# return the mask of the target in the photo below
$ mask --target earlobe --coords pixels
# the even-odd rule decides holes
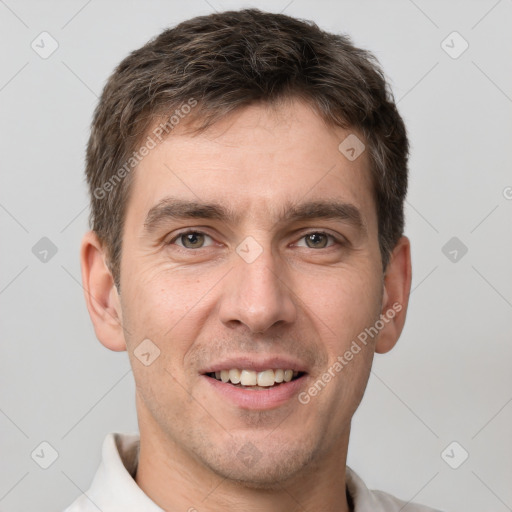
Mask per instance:
[[[85,300],[98,340],[106,347],[114,351],[120,351],[127,350],[123,332],[120,302],[114,283],[113,277],[106,263],[106,254],[102,243],[94,232],[90,231],[84,235],[81,246],[81,269]]]
[[[408,238],[403,235],[396,245],[391,255],[385,275],[381,316],[382,322],[384,326],[380,332],[376,343],[375,350],[378,353],[385,353],[392,349],[398,340],[404,327],[410,292],[412,273],[411,267],[410,242]]]

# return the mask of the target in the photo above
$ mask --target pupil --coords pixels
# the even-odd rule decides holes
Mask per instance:
[[[201,235],[197,233],[190,233],[186,235],[185,236],[185,246],[189,246],[187,244],[191,245],[192,246],[200,245],[201,239]]]
[[[310,241],[314,247],[318,247],[319,245],[324,246],[325,246],[325,236],[321,234],[317,233],[312,234],[308,235],[307,239],[308,241],[308,246]],[[322,238],[324,243],[322,245]],[[320,239],[320,243],[318,243],[319,241],[319,237]]]

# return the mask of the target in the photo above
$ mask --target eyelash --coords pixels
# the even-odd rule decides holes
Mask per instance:
[[[302,235],[299,239],[299,241],[310,235],[315,234],[322,235],[327,237],[333,240],[334,244],[319,249],[328,249],[336,245],[342,246],[347,244],[343,240],[335,236],[330,233],[323,231],[311,231]],[[212,239],[214,238],[204,232],[196,230],[188,230],[182,232],[178,234],[169,241],[166,245],[174,245],[174,242],[179,239],[183,236],[190,234],[199,234],[204,235]],[[197,251],[200,249],[204,249],[207,247],[201,247],[197,249],[192,249],[184,247],[178,245],[180,250],[189,251]],[[309,247],[304,247],[306,248],[315,250],[315,248]]]

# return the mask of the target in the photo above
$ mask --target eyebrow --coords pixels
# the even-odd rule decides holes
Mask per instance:
[[[205,203],[170,197],[165,197],[149,210],[144,223],[144,230],[148,233],[155,231],[161,224],[171,220],[202,219],[216,220],[235,225],[240,222],[242,215],[231,208],[217,203]],[[349,223],[365,234],[367,234],[367,228],[360,211],[355,205],[341,201],[329,199],[330,200],[319,200],[300,203],[287,202],[283,206],[276,222],[278,223],[293,222],[318,219],[344,221]]]

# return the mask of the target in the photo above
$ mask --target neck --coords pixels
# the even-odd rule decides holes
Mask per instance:
[[[241,510],[252,512],[264,510],[274,512],[297,512],[307,510],[321,510],[325,512],[350,512],[346,494],[346,458],[349,432],[344,433],[336,445],[331,447],[309,463],[302,471],[285,482],[281,482],[271,489],[256,489],[217,474],[178,444],[165,435],[159,427],[150,421],[139,421],[140,433],[140,445],[139,460],[135,481],[144,493],[161,508],[166,511],[211,512],[221,510]]]

